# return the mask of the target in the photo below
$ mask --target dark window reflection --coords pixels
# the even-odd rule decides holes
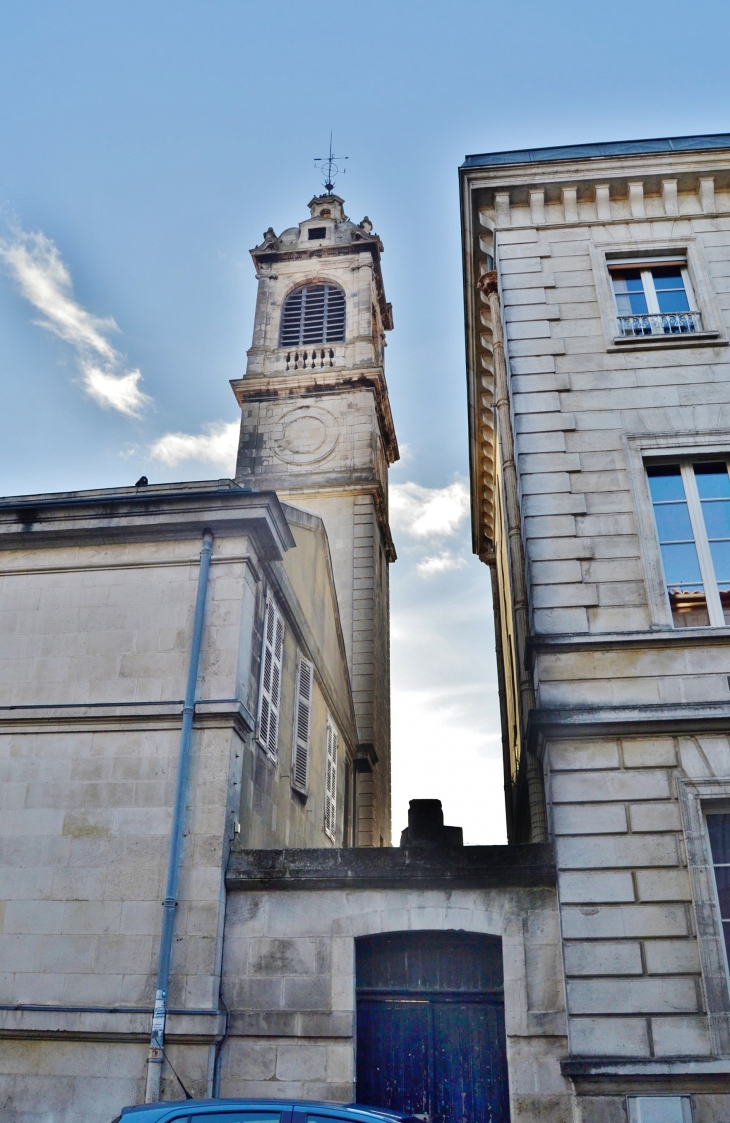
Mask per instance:
[[[708,626],[710,621],[695,541],[679,465],[662,465],[648,468],[649,486],[653,504],[663,565],[674,625],[678,627]]]
[[[709,462],[694,465],[694,472],[698,490],[716,578],[723,610],[725,623],[730,623],[730,479],[725,462]]]
[[[714,813],[707,815],[707,823],[715,875],[721,920],[728,960],[730,964],[730,813]]]

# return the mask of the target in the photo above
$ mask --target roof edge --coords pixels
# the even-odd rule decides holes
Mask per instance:
[[[677,137],[554,146],[466,155],[460,169],[464,170],[480,167],[546,163],[579,159],[597,159],[625,155],[645,155],[730,149],[730,133],[722,133]]]

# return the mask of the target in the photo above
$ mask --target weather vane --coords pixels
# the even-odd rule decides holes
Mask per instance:
[[[333,192],[335,179],[340,172],[340,169],[336,161],[350,158],[346,156],[337,156],[333,155],[332,146],[332,130],[330,134],[329,153],[328,158],[315,158],[314,162],[316,167],[325,175],[324,187],[329,193]],[[347,170],[342,168],[342,175]]]

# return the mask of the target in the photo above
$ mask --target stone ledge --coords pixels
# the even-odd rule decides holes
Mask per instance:
[[[730,721],[730,702],[682,703],[561,707],[550,708],[544,707],[530,711],[528,719],[528,745],[533,752],[544,738],[558,734],[563,737],[607,734],[611,736],[647,733],[656,734],[664,732],[676,735],[716,730],[726,732]]]
[[[730,1081],[730,1058],[716,1058],[704,1060],[690,1057],[667,1058],[662,1060],[651,1058],[633,1058],[569,1057],[560,1062],[561,1073],[572,1080],[578,1092],[590,1094],[639,1094],[643,1092],[658,1093],[727,1092]]]
[[[281,1010],[261,1011],[246,1011],[232,1007],[230,1021],[230,1037],[280,1037],[352,1039],[354,1031],[354,1014],[350,1012],[290,1012]]]
[[[67,1008],[39,1005],[0,1006],[0,1039],[27,1038],[149,1042],[151,1028],[152,1008],[139,1008],[89,1007]],[[168,1011],[166,1026],[166,1038],[177,1043],[213,1043],[223,1034],[225,1027],[225,1013],[215,1010]]]
[[[226,875],[226,885],[229,890],[278,890],[445,888],[539,888],[556,886],[556,874],[553,850],[550,844],[521,844],[512,846],[479,846],[432,848],[427,847],[322,849],[240,850],[231,852]]]
[[[183,700],[166,700],[157,702],[137,702],[83,703],[0,706],[0,728],[4,732],[11,732],[16,728],[26,731],[37,729],[64,731],[87,729],[105,729],[122,730],[135,724],[145,729],[179,729],[182,718]],[[255,728],[255,721],[245,705],[238,699],[198,700],[195,705],[194,728],[211,727],[234,727],[244,735]]]

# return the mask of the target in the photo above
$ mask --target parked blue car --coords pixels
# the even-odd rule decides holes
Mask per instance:
[[[422,1123],[427,1117],[422,1115],[414,1116],[393,1111],[351,1104],[322,1103],[307,1101],[269,1101],[238,1099],[217,1099],[213,1100],[192,1100],[149,1104],[125,1108],[113,1123]]]

